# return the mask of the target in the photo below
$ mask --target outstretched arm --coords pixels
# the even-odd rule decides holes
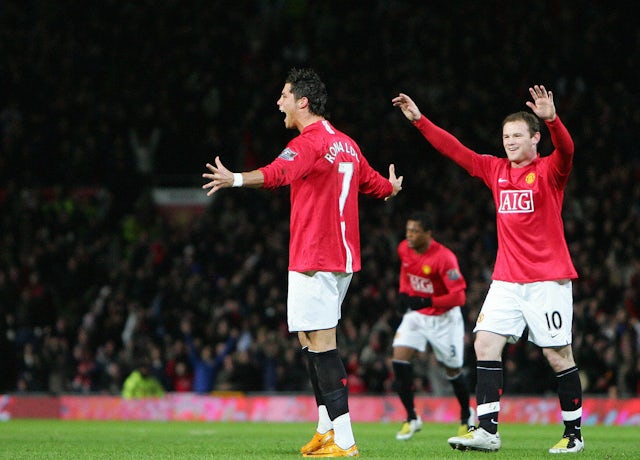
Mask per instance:
[[[551,135],[551,139],[555,149],[552,155],[552,159],[559,172],[563,175],[562,182],[565,183],[572,166],[574,151],[574,143],[568,131],[560,119],[557,115],[552,92],[546,90],[543,85],[535,85],[529,89],[533,101],[527,101],[526,104],[538,117],[545,121]]]
[[[264,182],[264,175],[260,170],[256,170],[240,173],[234,173],[228,170],[221,162],[218,155],[215,159],[216,167],[209,163],[206,164],[206,168],[209,169],[210,173],[203,173],[202,177],[211,181],[202,186],[203,189],[210,189],[207,193],[208,197],[223,188],[245,186],[243,187],[261,188]]]
[[[423,116],[414,101],[407,95],[403,93],[399,93],[399,95],[392,99],[393,105],[400,108],[407,119],[413,123],[432,146],[442,154],[453,160],[471,174],[473,167],[473,157],[476,153],[463,145],[456,137],[439,127]]]

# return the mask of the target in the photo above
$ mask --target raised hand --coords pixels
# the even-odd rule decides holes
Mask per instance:
[[[553,121],[556,116],[556,111],[553,99],[553,94],[551,91],[547,91],[543,85],[535,85],[529,88],[529,91],[532,97],[533,101],[527,101],[526,104],[538,117],[546,121]]]
[[[202,186],[203,189],[210,189],[207,193],[208,197],[220,189],[230,187],[233,185],[233,173],[226,168],[221,162],[218,155],[215,159],[216,167],[209,163],[206,164],[207,169],[209,169],[210,173],[203,173],[202,177],[211,181]]]
[[[385,199],[385,201],[392,197],[396,195],[402,190],[402,186],[403,176],[396,177],[395,172],[395,168],[394,164],[390,164],[389,169],[389,180],[393,187],[393,191],[391,195]]]
[[[411,98],[407,95],[403,93],[399,93],[399,95],[392,99],[393,106],[400,108],[405,116],[409,121],[415,121],[421,118],[421,114],[417,106]]]

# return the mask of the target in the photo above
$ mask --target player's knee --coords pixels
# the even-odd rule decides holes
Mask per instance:
[[[481,331],[477,333],[474,343],[474,349],[478,360],[485,361],[501,361],[502,350],[506,343],[506,337],[491,333],[483,333]]]
[[[455,379],[462,374],[462,369],[460,368],[452,368],[445,366],[444,365],[446,375],[448,379]]]
[[[560,372],[575,366],[575,360],[574,362],[572,351],[570,346],[566,346],[561,348],[543,348],[542,351],[550,366],[555,372]]]

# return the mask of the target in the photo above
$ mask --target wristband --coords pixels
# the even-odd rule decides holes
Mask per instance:
[[[233,182],[232,187],[242,187],[243,183],[243,178],[242,173],[233,173]]]

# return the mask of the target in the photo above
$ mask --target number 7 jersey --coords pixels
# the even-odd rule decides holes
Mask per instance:
[[[392,194],[394,188],[390,182],[371,167],[354,140],[336,129],[325,119],[305,127],[301,133],[292,140],[274,161],[260,169],[264,176],[264,188],[273,188],[290,185],[291,216],[290,221],[289,270],[301,272],[314,270],[351,273],[361,269],[358,194],[362,193],[377,198],[386,198]]]

